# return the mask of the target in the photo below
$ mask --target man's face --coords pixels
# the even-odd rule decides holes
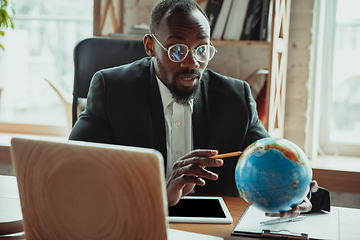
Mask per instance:
[[[180,103],[185,103],[197,93],[200,85],[200,80],[204,71],[207,66],[208,62],[200,62],[196,59],[193,51],[189,51],[187,56],[182,62],[172,62],[169,58],[167,52],[153,38],[154,52],[155,59],[154,64],[157,77],[168,87],[176,101]],[[159,28],[154,34],[160,43],[167,49],[175,44],[184,44],[190,49],[196,49],[199,45],[210,44],[210,27],[207,20],[201,12],[197,10],[195,10],[188,13],[172,13],[169,11],[163,18]]]

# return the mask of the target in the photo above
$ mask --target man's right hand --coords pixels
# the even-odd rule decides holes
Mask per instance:
[[[203,178],[214,180],[218,180],[218,175],[204,168],[209,167],[219,167],[223,165],[223,160],[219,159],[210,159],[211,156],[217,155],[218,151],[214,150],[194,150],[189,153],[178,159],[174,164],[171,171],[168,176],[167,181],[167,186],[168,205],[171,206],[175,205],[179,201],[181,197],[186,195],[191,192],[195,185],[199,185],[202,186],[206,184]]]

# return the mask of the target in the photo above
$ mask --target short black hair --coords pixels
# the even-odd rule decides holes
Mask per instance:
[[[190,13],[189,12],[197,9],[198,10],[205,16],[208,21],[209,21],[207,15],[200,5],[198,5],[195,1],[191,0],[161,0],[153,9],[151,13],[150,24],[150,33],[154,33],[154,31],[158,28],[163,17],[168,11],[169,10],[173,10],[176,12]]]

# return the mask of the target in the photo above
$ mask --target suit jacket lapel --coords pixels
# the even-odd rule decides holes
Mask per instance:
[[[152,129],[153,133],[150,135],[154,137],[152,140],[153,144],[153,148],[159,150],[163,156],[164,160],[165,171],[167,168],[167,157],[166,140],[166,136],[165,123],[162,102],[161,97],[157,81],[155,76],[155,72],[153,64],[153,61],[151,61],[150,72],[150,99],[149,97],[150,105],[149,103],[152,125]]]
[[[208,88],[207,75],[205,71],[204,74],[200,83],[201,85],[201,89],[198,97],[194,102],[193,109],[194,107],[193,118],[193,133],[194,149],[199,149],[208,148],[208,126],[209,122],[208,121],[210,120],[208,116],[209,111],[208,110],[208,91],[207,93]]]

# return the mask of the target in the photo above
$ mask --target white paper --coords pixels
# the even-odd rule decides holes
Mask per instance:
[[[195,233],[184,231],[172,229],[167,229],[168,239],[169,240],[182,240],[186,239],[207,240],[224,240],[222,239],[224,238],[207,235]]]
[[[333,210],[329,213],[324,212],[316,213],[305,214],[306,218],[304,220],[296,222],[287,222],[275,224],[267,225],[263,225],[259,223],[270,219],[272,218],[265,216],[263,211],[259,210],[252,206],[250,206],[244,214],[238,223],[233,232],[245,232],[252,233],[261,234],[263,230],[269,230],[272,232],[282,232],[290,234],[284,230],[297,234],[306,233],[310,239],[320,239],[339,240],[339,214],[338,210]]]

